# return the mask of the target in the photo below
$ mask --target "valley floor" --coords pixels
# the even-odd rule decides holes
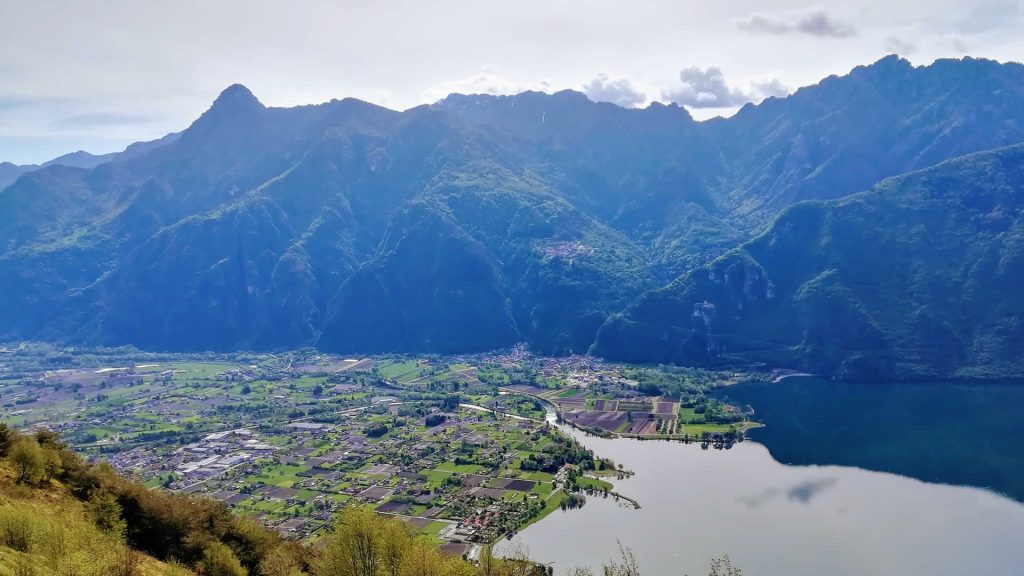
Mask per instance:
[[[579,506],[585,493],[607,495],[612,485],[581,473],[621,474],[613,464],[581,448],[544,419],[551,406],[568,422],[590,431],[619,436],[714,441],[737,439],[750,424],[736,408],[712,399],[708,393],[736,376],[672,368],[648,368],[607,364],[590,357],[538,358],[516,349],[508,352],[466,357],[390,356],[350,358],[312,353],[218,356],[78,353],[58,368],[28,353],[6,355],[0,378],[0,398],[7,423],[24,428],[49,428],[60,432],[76,449],[109,461],[118,471],[137,477],[148,486],[211,496],[283,533],[306,539],[325,532],[338,510],[355,506],[398,518],[455,554],[470,553],[474,544],[490,542],[517,531],[560,508]]]

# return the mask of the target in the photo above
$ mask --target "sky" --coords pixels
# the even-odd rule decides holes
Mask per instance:
[[[807,2],[784,0],[600,0],[432,1],[354,0],[272,2],[257,0],[102,0],[3,0],[0,4],[0,161],[35,163],[80,149],[101,154],[187,127],[231,83],[245,83],[266,106],[290,106],[352,96],[400,110],[437,100],[452,92],[508,94],[528,89],[551,91],[569,88],[624,106],[644,106],[653,101],[680,103],[699,119],[734,113],[743,103],[784,94],[896,52],[919,66],[943,57],[975,56],[1007,61],[1024,60],[1024,0],[880,0]]]

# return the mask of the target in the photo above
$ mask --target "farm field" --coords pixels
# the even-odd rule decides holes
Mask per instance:
[[[186,492],[211,497],[285,534],[308,539],[325,530],[337,510],[354,505],[398,518],[437,543],[485,543],[515,532],[566,505],[569,492],[606,492],[611,484],[584,473],[604,473],[615,465],[585,450],[544,420],[551,405],[568,421],[583,428],[618,434],[682,438],[735,431],[734,424],[708,422],[709,391],[714,388],[714,376],[664,373],[605,364],[586,357],[536,358],[517,350],[508,353],[453,358],[394,356],[363,358],[307,353],[227,356],[95,353],[70,356],[65,366],[33,365],[34,354],[6,356],[0,366],[0,404],[4,408],[2,420],[18,427],[46,427],[60,432],[76,449],[137,477],[151,488]],[[673,388],[664,395],[644,386],[645,378],[671,378]]]
[[[660,395],[646,395],[629,384],[614,381],[606,383],[599,380],[600,384],[586,387],[569,387],[543,388],[535,386],[517,385],[505,386],[501,389],[513,395],[522,395],[557,406],[560,417],[567,423],[591,432],[611,435],[668,438],[693,441],[709,439],[724,435],[736,435],[750,426],[742,415],[733,408],[712,402],[710,412],[707,400],[700,401]]]

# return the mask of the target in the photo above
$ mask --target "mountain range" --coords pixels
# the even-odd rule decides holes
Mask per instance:
[[[4,189],[18,179],[22,175],[37,170],[53,166],[61,166],[90,169],[104,163],[119,160],[125,160],[142,155],[154,149],[174,141],[181,134],[177,133],[170,133],[159,139],[146,142],[139,142],[132,144],[122,151],[96,155],[82,150],[66,154],[40,164],[17,165],[10,162],[0,162],[0,190]]]
[[[294,108],[266,108],[245,86],[232,85],[186,130],[90,164],[59,163],[22,172],[0,195],[0,337],[169,350],[279,349],[311,345],[336,352],[466,352],[493,349],[524,341],[541,354],[592,353],[619,360],[709,365],[749,364],[798,368],[849,379],[1012,378],[1024,377],[1024,300],[1018,290],[1024,275],[1021,210],[1024,190],[1024,66],[967,58],[918,66],[891,56],[783,97],[747,105],[732,117],[696,122],[683,107],[655,103],[643,109],[626,109],[570,91],[502,96],[454,94],[432,105],[398,112],[350,98]]]

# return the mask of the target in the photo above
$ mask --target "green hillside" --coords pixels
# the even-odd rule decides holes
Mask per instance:
[[[635,110],[592,101],[576,91],[498,96],[454,94],[434,104],[399,112],[351,99],[291,108],[266,107],[245,86],[232,85],[181,135],[139,145],[87,169],[55,165],[27,171],[0,194],[0,338],[173,351],[278,350],[308,346],[348,354],[387,352],[476,352],[524,343],[542,354],[596,353],[635,361],[760,361],[847,377],[894,376],[1020,377],[1018,350],[1005,344],[1018,335],[1019,305],[1004,289],[1014,278],[1018,182],[1007,166],[988,174],[975,156],[937,168],[948,183],[908,179],[878,182],[966,155],[1024,142],[1024,65],[965,58],[916,67],[895,56],[745,108],[731,118],[697,122],[682,107],[658,104]],[[719,310],[707,338],[691,331],[693,304],[706,298]],[[768,290],[767,276],[778,296],[761,308],[751,290]],[[876,191],[830,204],[798,203],[846,198],[876,185]]]
[[[624,359],[684,363],[761,362],[776,366],[790,366],[845,379],[1018,378],[1024,373],[1024,303],[1019,292],[1024,273],[1024,146],[1015,146],[950,161],[929,169],[884,181],[869,191],[837,201],[802,203],[787,209],[764,234],[665,287],[645,294],[623,315],[614,317],[601,329],[594,352]]]

